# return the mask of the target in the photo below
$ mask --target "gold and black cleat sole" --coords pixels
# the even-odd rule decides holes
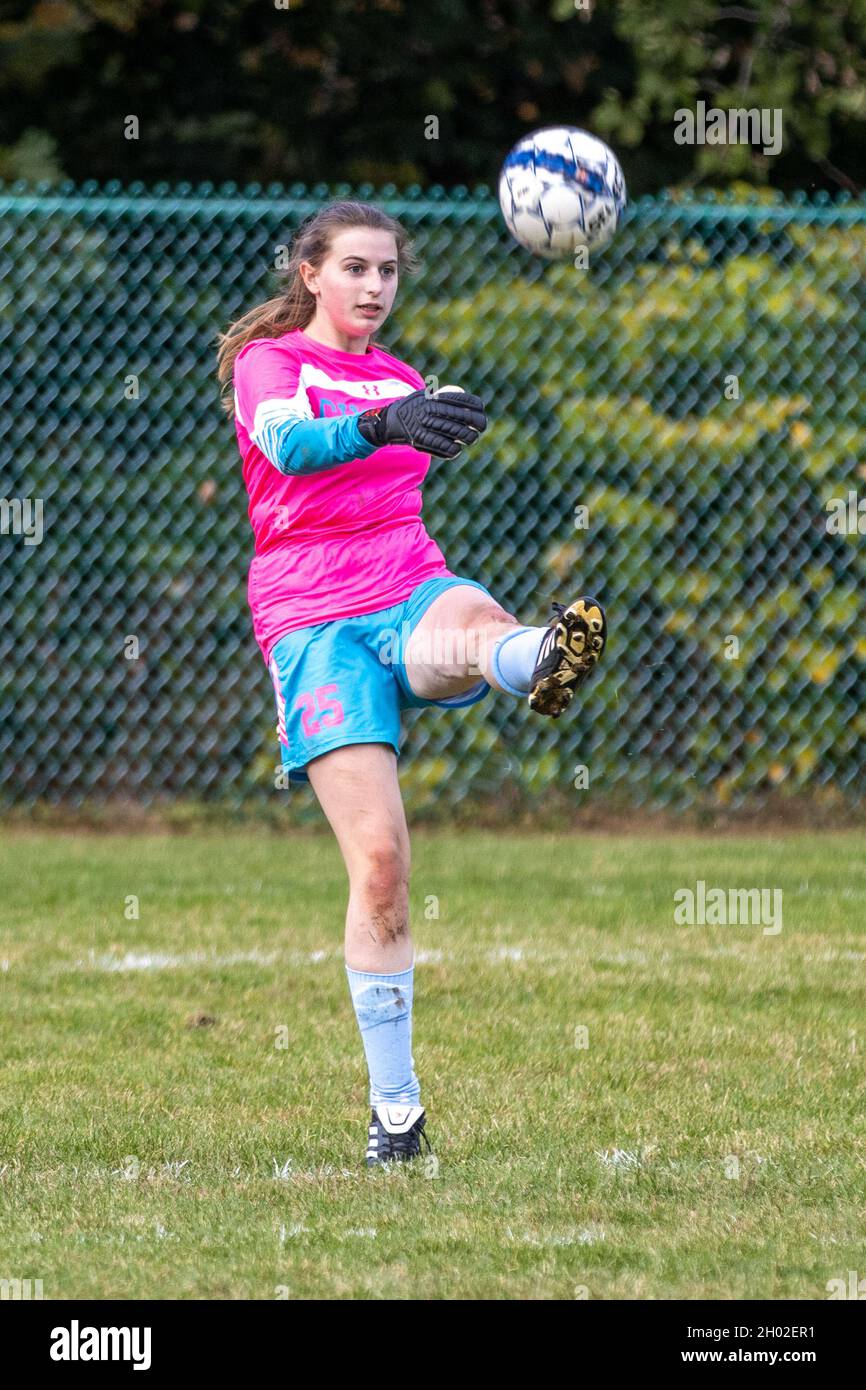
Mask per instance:
[[[605,648],[607,627],[604,611],[598,601],[590,597],[582,597],[566,608],[557,602],[552,605],[556,616],[541,644],[528,698],[529,706],[534,712],[555,718],[559,717],[569,705],[575,693],[592,675]]]

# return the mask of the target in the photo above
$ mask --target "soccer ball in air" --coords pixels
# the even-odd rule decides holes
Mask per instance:
[[[499,200],[505,221],[513,237],[530,252],[551,259],[566,259],[582,247],[592,252],[606,244],[616,232],[627,200],[623,171],[610,148],[603,141],[576,127],[549,127],[529,133],[512,148],[503,163],[499,179]]]

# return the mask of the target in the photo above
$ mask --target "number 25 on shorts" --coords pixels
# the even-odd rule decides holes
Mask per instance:
[[[343,722],[344,716],[343,707],[333,694],[337,689],[336,682],[316,688],[315,693],[305,692],[297,698],[294,708],[302,710],[302,724],[304,735],[308,738],[318,735],[323,727],[333,727]],[[320,716],[316,718],[317,710]]]

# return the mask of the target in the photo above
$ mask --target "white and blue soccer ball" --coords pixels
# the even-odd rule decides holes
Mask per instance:
[[[502,166],[499,179],[499,201],[507,227],[517,242],[534,254],[551,259],[565,259],[583,247],[592,252],[608,243],[618,228],[627,200],[624,176],[618,160],[604,141],[577,127],[547,127],[526,135],[511,149]]]

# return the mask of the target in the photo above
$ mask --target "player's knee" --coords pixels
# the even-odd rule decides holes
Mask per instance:
[[[478,608],[469,618],[465,626],[467,659],[473,672],[486,670],[491,658],[493,648],[502,635],[504,627],[519,626],[518,619],[512,614],[508,613],[498,605],[489,603]]]
[[[496,603],[487,602],[481,605],[470,614],[466,623],[466,627],[480,629],[499,624],[517,624],[518,620],[513,614],[509,613]]]
[[[367,930],[383,945],[393,945],[409,932],[408,905],[408,857],[399,844],[386,841],[369,847],[365,852],[360,871],[353,883],[353,893],[357,894],[358,904],[367,921]]]
[[[494,645],[502,635],[504,627],[518,626],[518,620],[499,606],[487,606],[479,609],[466,625],[467,641],[467,655],[474,669],[484,669],[489,661]]]
[[[360,881],[358,885],[370,910],[381,913],[402,902],[407,891],[409,875],[408,855],[404,846],[396,839],[384,838],[365,846],[358,875]]]

